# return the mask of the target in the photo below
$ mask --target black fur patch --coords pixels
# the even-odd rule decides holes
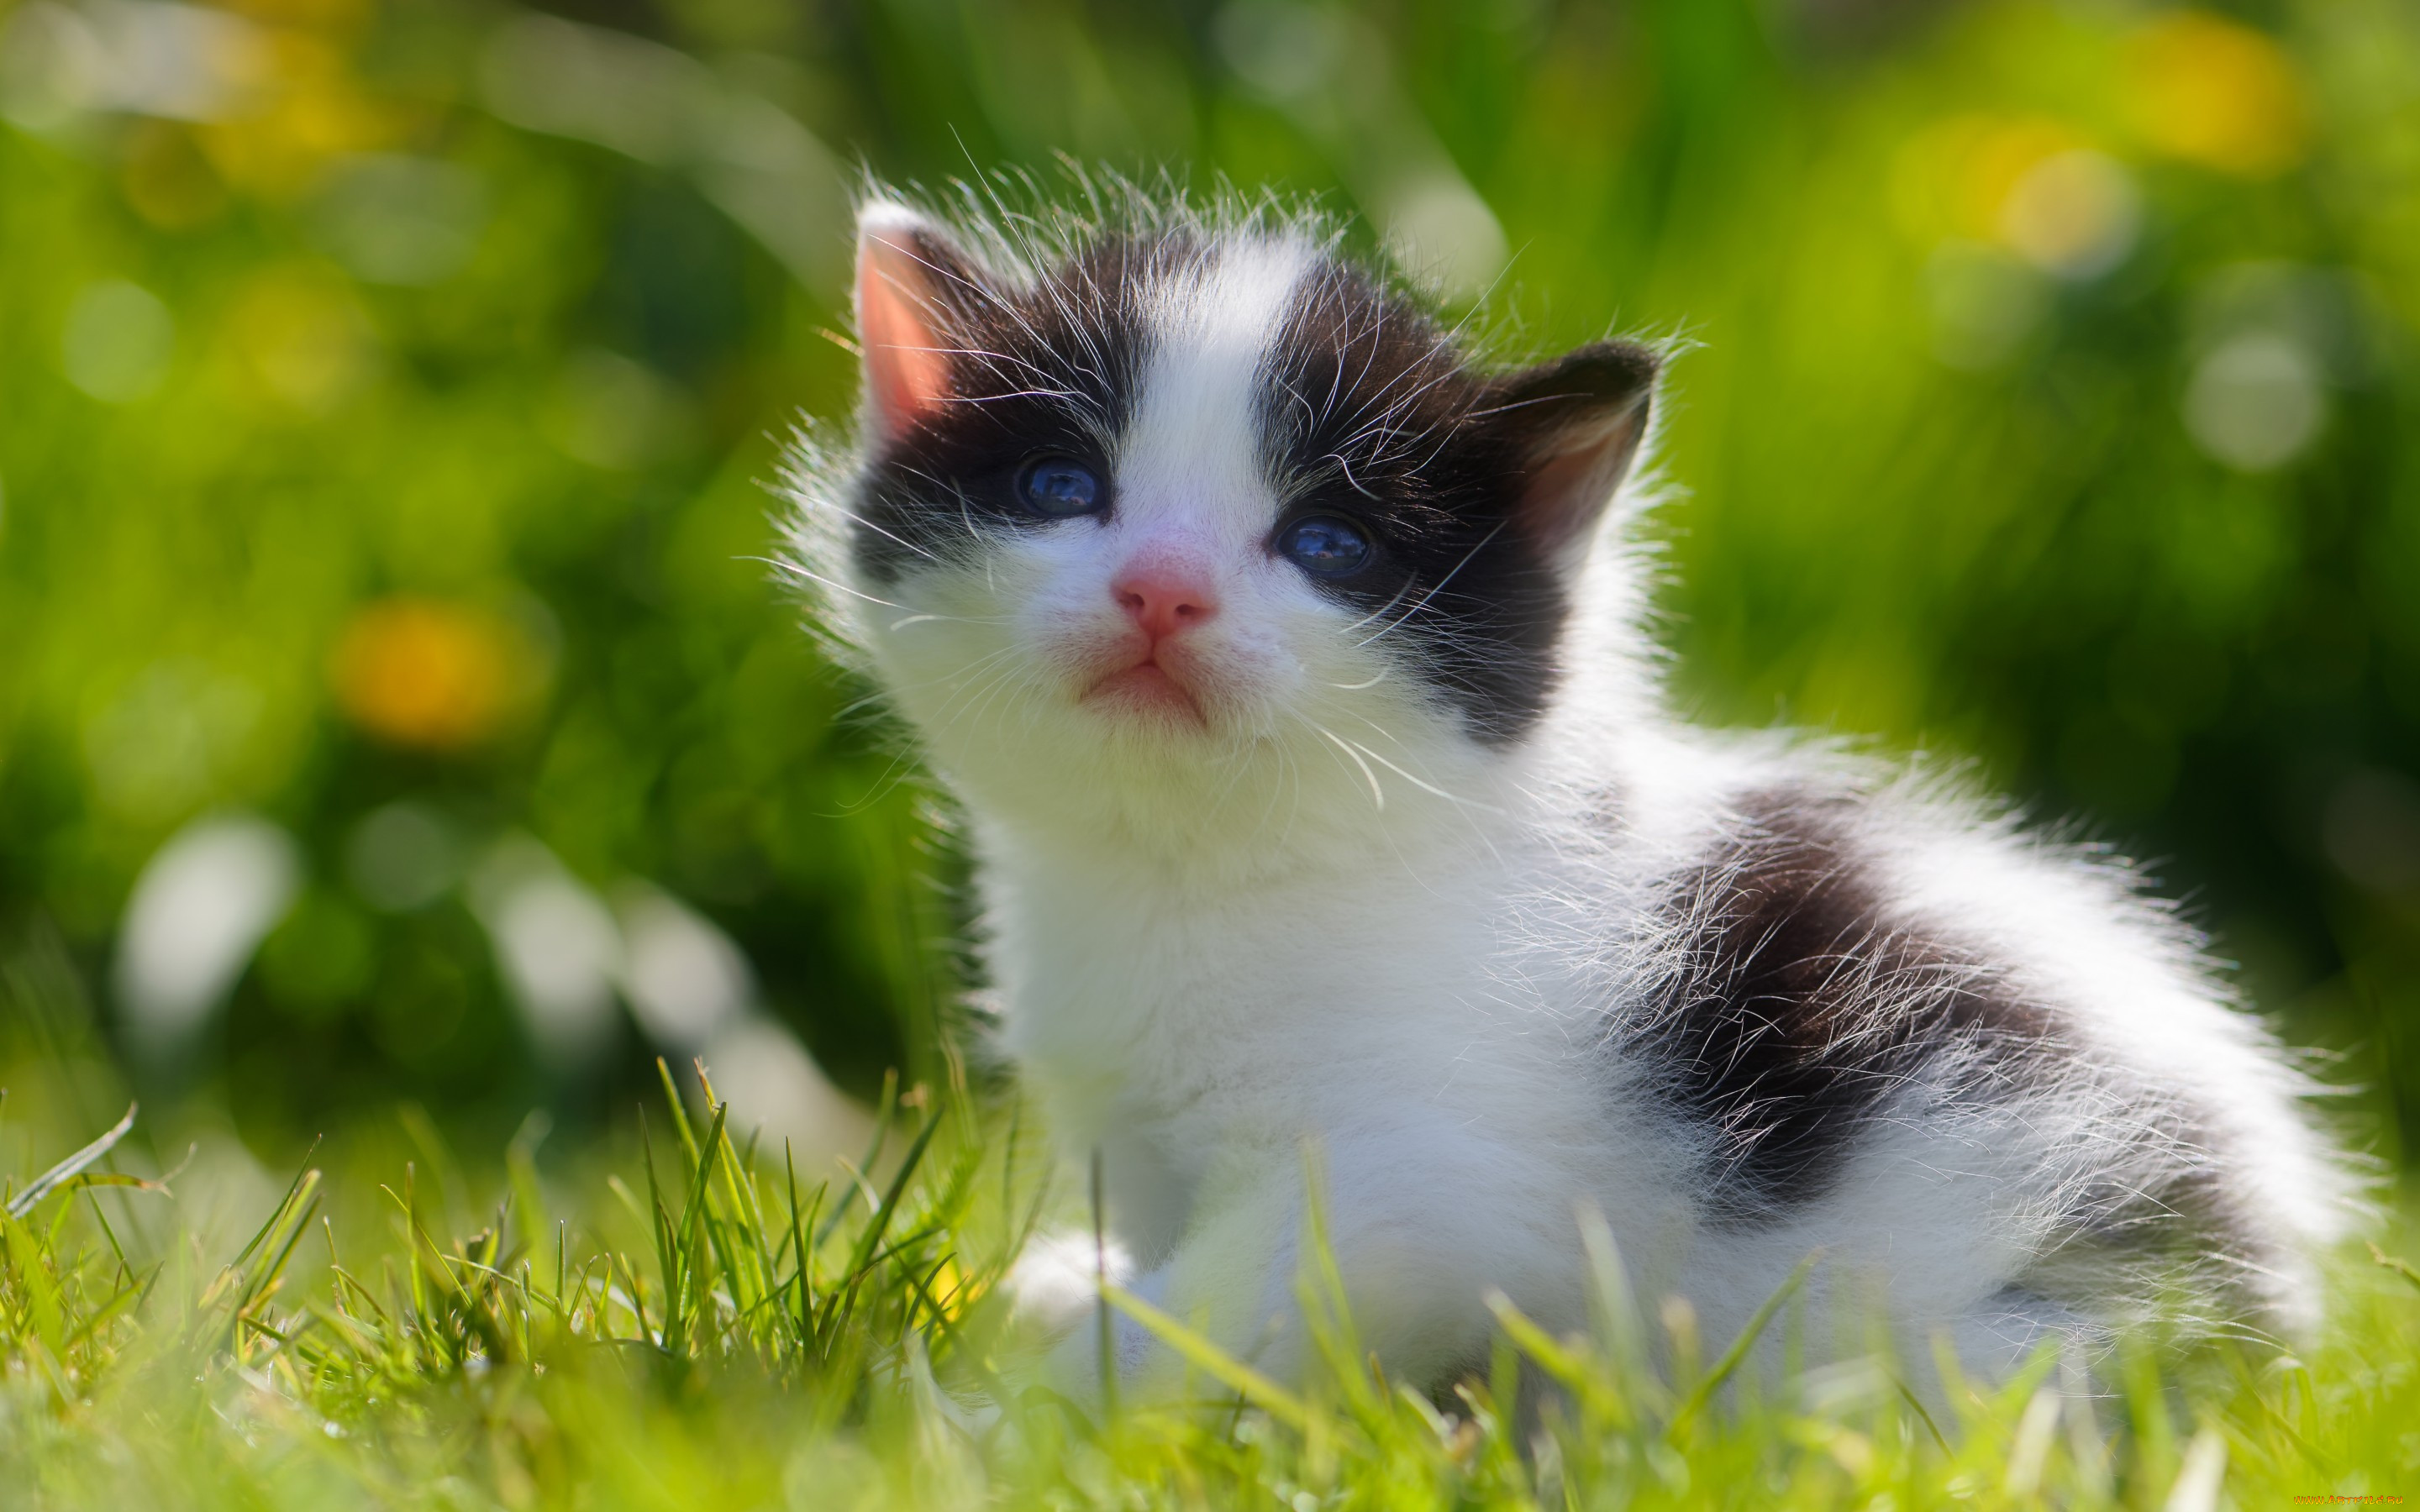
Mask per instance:
[[[1883,923],[1875,890],[1844,841],[1846,799],[1821,800],[1789,793],[1756,795],[1740,803],[1737,825],[1720,849],[1681,880],[1668,908],[1683,939],[1633,1043],[1659,1066],[1659,1084],[1684,1116],[1711,1127],[1714,1139],[1714,1211],[1730,1222],[1772,1216],[1822,1196],[1838,1180],[1860,1130],[1888,1111],[1896,1094],[1954,1050],[1961,1052],[1945,1097],[1977,1101],[2038,1082],[2056,1054],[2057,1026],[2048,1010],[2012,995],[1981,962]]]
[[[1024,463],[1045,452],[1072,456],[1110,477],[1109,454],[1128,417],[1139,382],[1146,336],[1134,297],[1159,265],[1198,255],[1198,248],[1175,239],[1117,239],[1085,251],[1029,287],[1008,286],[934,237],[920,236],[917,252],[936,275],[944,339],[951,345],[952,398],[872,458],[856,499],[853,549],[861,570],[878,585],[893,581],[918,559],[961,561],[993,532],[1043,526],[1014,496],[1015,481]]]
[[[1498,378],[1474,370],[1453,341],[1421,312],[1351,267],[1327,260],[1305,276],[1277,348],[1263,415],[1281,508],[1277,529],[1308,515],[1342,514],[1371,528],[1380,549],[1372,566],[1351,579],[1316,584],[1367,615],[1366,637],[1396,640],[1420,672],[1463,712],[1477,737],[1497,745],[1517,741],[1542,715],[1559,682],[1557,650],[1570,608],[1566,585],[1525,513],[1532,468],[1547,433],[1608,390],[1643,408],[1655,365],[1646,349],[1615,343],[1586,348],[1534,373]]]

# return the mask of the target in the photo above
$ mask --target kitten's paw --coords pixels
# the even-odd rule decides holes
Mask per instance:
[[[1026,1247],[1010,1273],[1007,1285],[1014,1301],[1014,1316],[1019,1324],[1053,1337],[1094,1317],[1099,1304],[1099,1284],[1105,1275],[1109,1282],[1125,1286],[1132,1277],[1133,1265],[1125,1248],[1112,1239],[1097,1248],[1094,1235],[1080,1229],[1036,1236]]]

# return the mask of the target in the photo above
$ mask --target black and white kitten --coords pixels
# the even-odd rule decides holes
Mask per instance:
[[[1604,1214],[1647,1296],[1683,1292],[1720,1341],[1817,1248],[1817,1319],[1882,1304],[1912,1343],[1943,1327],[1972,1368],[2004,1368],[2046,1336],[2090,1338],[2152,1312],[2197,1328],[2294,1332],[2316,1314],[2310,1249],[2338,1229],[2347,1183],[2297,1106],[2305,1086],[2209,974],[2190,933],[2122,868],[2030,836],[1937,784],[1799,740],[1697,730],[1667,713],[1642,620],[1644,570],[1629,536],[1659,361],[1652,347],[1606,341],[1517,372],[1485,367],[1401,292],[1340,257],[1327,230],[1283,215],[1140,210],[1125,230],[949,223],[881,197],[861,210],[856,287],[866,390],[855,445],[799,454],[795,555],[963,805],[980,866],[985,958],[1003,1002],[1003,1041],[1070,1154],[1105,1160],[1108,1218],[1143,1294],[1281,1375],[1301,1363],[1294,1294],[1307,1140],[1322,1154],[1333,1245],[1363,1336],[1397,1380],[1437,1385],[1487,1358],[1492,1288],[1556,1332],[1585,1326],[1584,1211]],[[1159,1351],[1127,1333],[1120,1368],[1148,1376]]]

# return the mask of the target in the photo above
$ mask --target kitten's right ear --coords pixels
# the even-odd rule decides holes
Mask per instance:
[[[1516,519],[1550,556],[1568,566],[1584,554],[1595,526],[1627,475],[1648,431],[1660,359],[1656,350],[1633,341],[1606,341],[1580,347],[1559,359],[1497,379],[1489,419],[1510,440],[1527,471]]]
[[[953,393],[953,350],[964,344],[952,335],[958,324],[951,316],[983,295],[973,264],[925,216],[893,202],[876,201],[859,212],[855,295],[868,408],[877,434],[885,442],[897,440],[933,414]]]

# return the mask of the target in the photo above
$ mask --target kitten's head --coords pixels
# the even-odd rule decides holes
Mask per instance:
[[[1645,435],[1657,359],[1637,344],[1603,342],[1521,372],[1482,368],[1405,295],[1337,256],[1330,235],[1266,217],[1222,224],[1172,216],[1139,231],[1075,237],[1041,255],[881,200],[861,213],[856,288],[866,390],[853,472],[806,471],[808,514],[837,519],[839,601],[891,695],[980,814],[1193,846],[1214,836],[1248,848],[1466,800],[1529,740],[1564,681],[1566,628],[1583,563]]]

